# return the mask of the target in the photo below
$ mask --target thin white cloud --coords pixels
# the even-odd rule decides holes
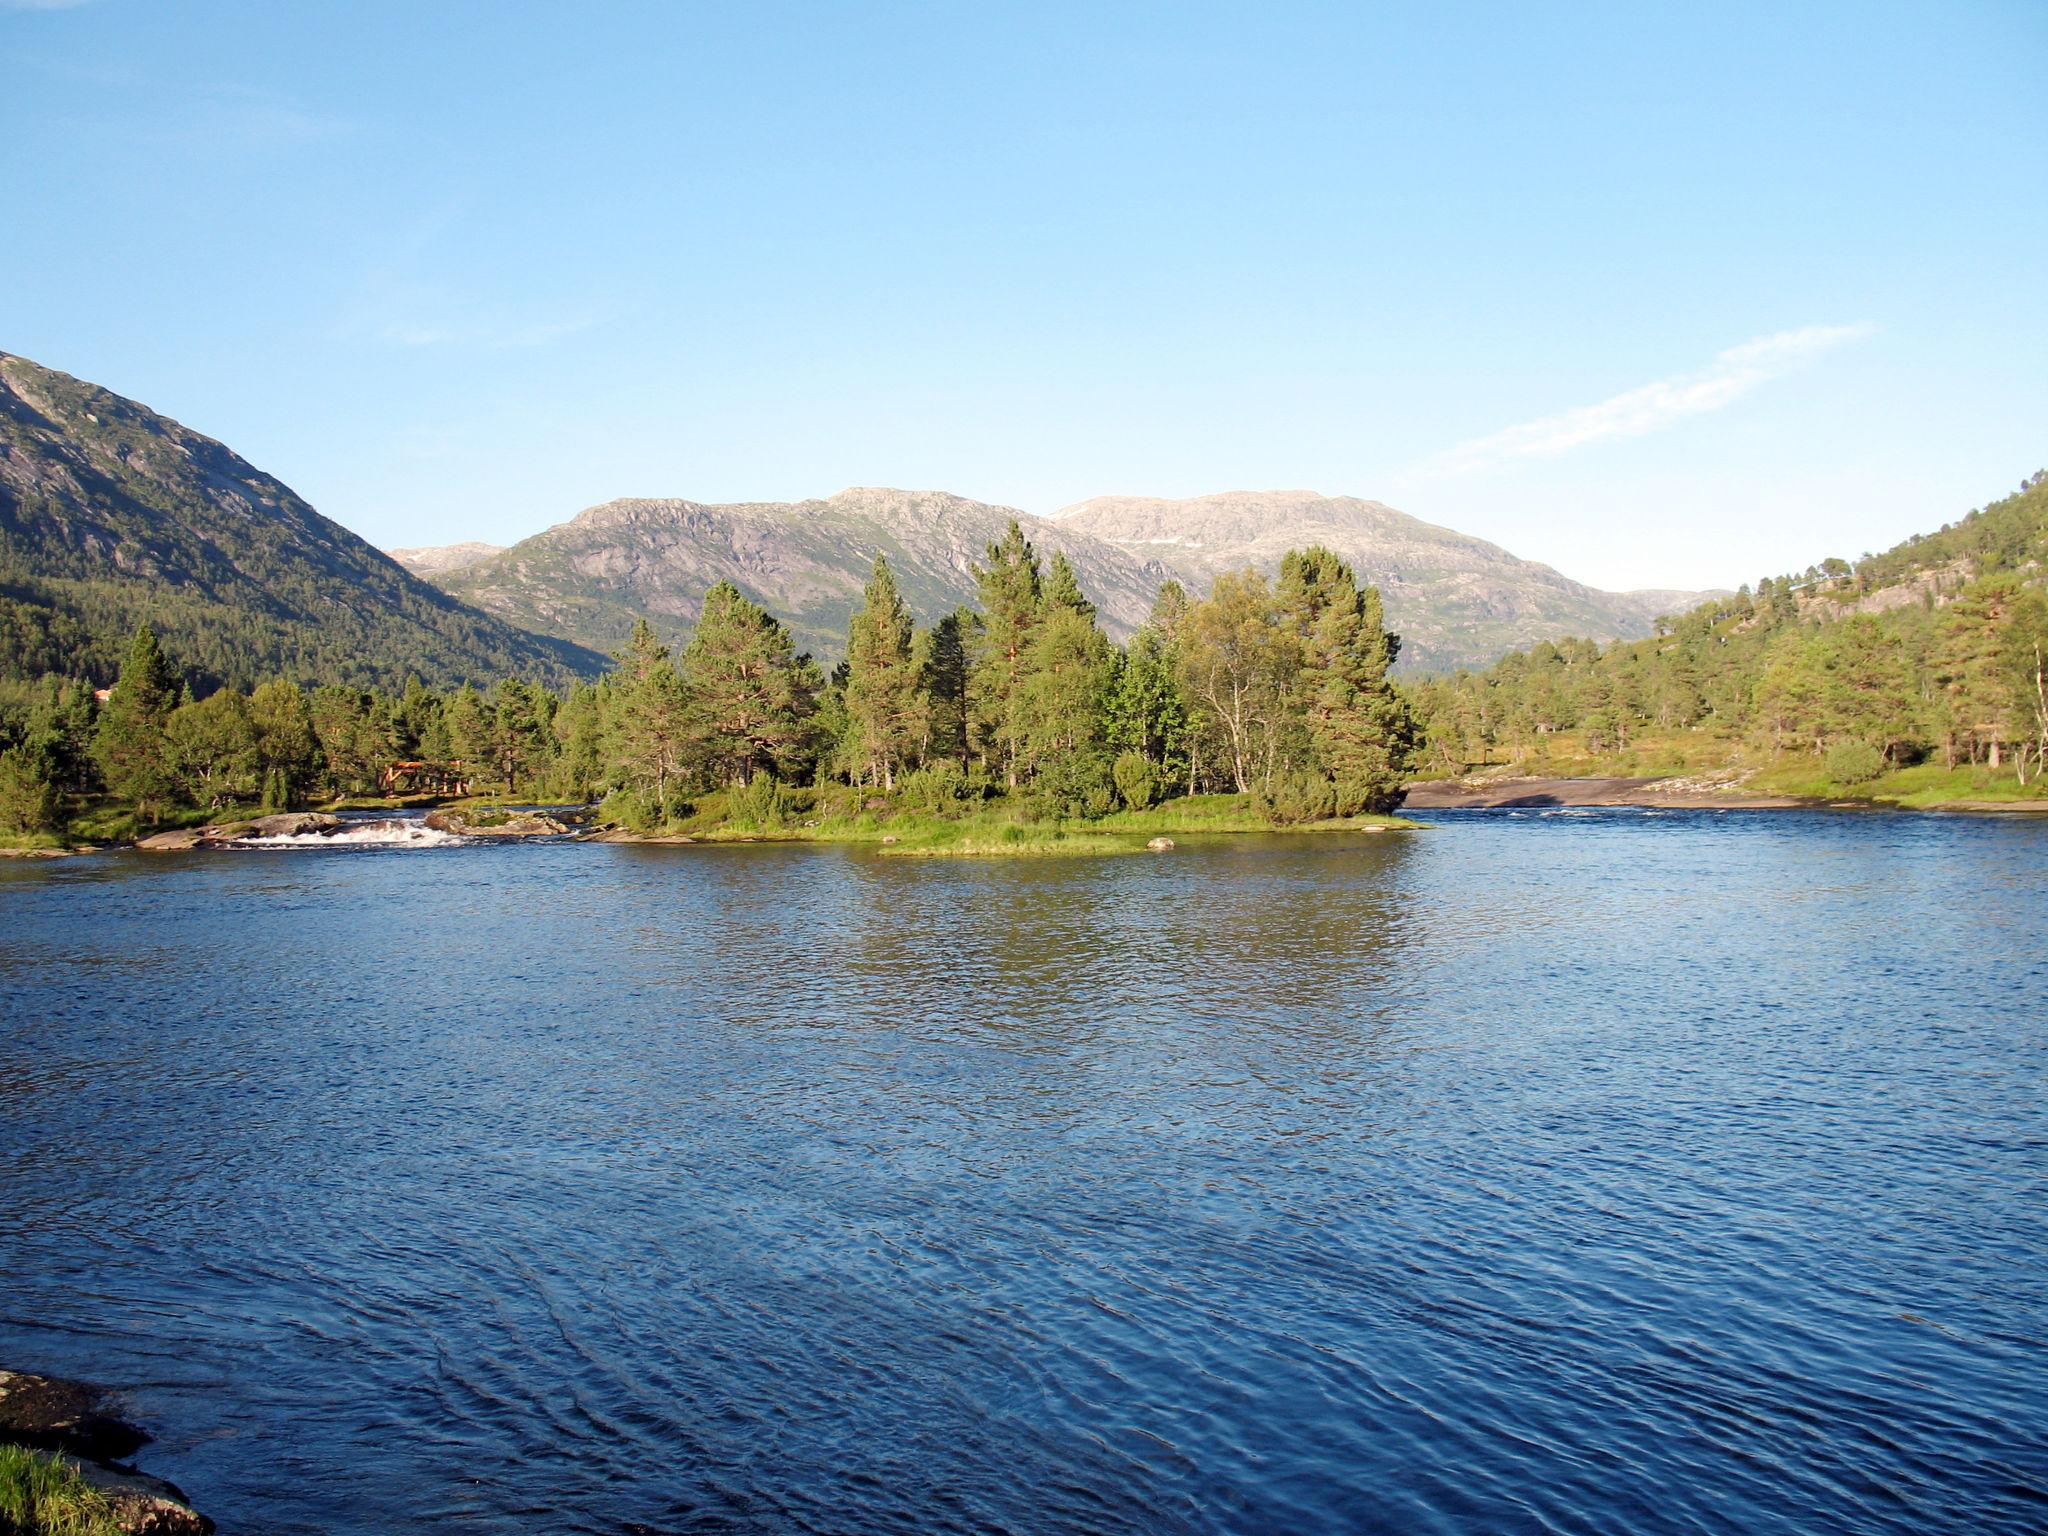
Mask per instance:
[[[1656,381],[1596,403],[1524,423],[1456,446],[1413,467],[1403,479],[1435,479],[1485,472],[1518,460],[1552,458],[1595,443],[1645,436],[1692,416],[1720,410],[1762,384],[1794,371],[1842,344],[1872,334],[1874,326],[1864,323],[1844,326],[1811,326],[1767,336],[1721,351],[1705,368]]]

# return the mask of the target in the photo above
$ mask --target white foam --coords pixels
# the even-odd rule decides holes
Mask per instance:
[[[402,848],[459,846],[470,842],[468,838],[426,826],[423,822],[410,820],[379,820],[345,827],[330,834],[312,833],[267,836],[236,841],[232,846],[249,850],[346,847],[357,848]]]

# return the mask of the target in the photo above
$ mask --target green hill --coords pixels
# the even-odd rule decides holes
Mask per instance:
[[[0,352],[0,677],[62,672],[110,680],[137,622],[147,620],[195,685],[248,685],[267,677],[397,688],[411,672],[438,686],[517,675],[556,684],[602,671],[606,658],[574,644],[531,634],[475,610],[416,577],[221,445],[137,403],[19,357]]]
[[[2017,493],[1858,563],[1835,559],[1694,608],[1644,640],[1607,646],[1584,640],[1538,645],[1482,670],[1424,684],[1417,697],[1430,726],[1432,769],[1445,774],[1502,762],[1554,772],[1654,773],[1723,768],[1750,773],[1760,786],[1822,795],[1847,791],[1926,801],[1979,792],[2041,792],[2048,725],[2048,471],[2029,478]]]

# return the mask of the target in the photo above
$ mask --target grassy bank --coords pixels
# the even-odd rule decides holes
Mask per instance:
[[[1871,778],[1848,782],[1828,776],[1825,757],[1805,751],[1770,754],[1699,731],[1640,736],[1623,751],[1592,751],[1578,732],[1558,732],[1533,751],[1512,761],[1476,769],[1473,776],[1586,777],[1724,777],[1755,793],[1922,809],[1975,805],[2048,806],[2048,783],[2036,778],[2022,787],[2010,765],[1994,770],[1983,764],[1959,763],[1952,771],[1936,760],[1886,770]]]
[[[1248,796],[1186,796],[1143,811],[1125,811],[1094,819],[1048,819],[1024,803],[968,802],[944,810],[900,805],[881,795],[854,796],[784,788],[775,811],[765,815],[729,791],[701,797],[687,815],[634,831],[637,836],[704,841],[793,841],[869,845],[886,855],[912,857],[1105,854],[1141,851],[1152,837],[1283,832],[1375,832],[1417,825],[1393,816],[1366,816],[1284,825],[1259,810]]]
[[[108,1500],[84,1482],[71,1467],[58,1458],[12,1445],[0,1445],[0,1532],[8,1536],[120,1536],[121,1528],[115,1523]]]

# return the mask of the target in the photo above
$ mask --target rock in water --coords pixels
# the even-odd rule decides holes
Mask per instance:
[[[100,1410],[106,1394],[81,1382],[0,1370],[0,1440],[49,1451],[60,1451],[97,1459],[116,1459],[132,1455],[149,1438],[140,1429]]]
[[[1164,836],[1159,836],[1151,839],[1147,842],[1146,846],[1149,851],[1169,851],[1174,849],[1176,845],[1172,838]]]

